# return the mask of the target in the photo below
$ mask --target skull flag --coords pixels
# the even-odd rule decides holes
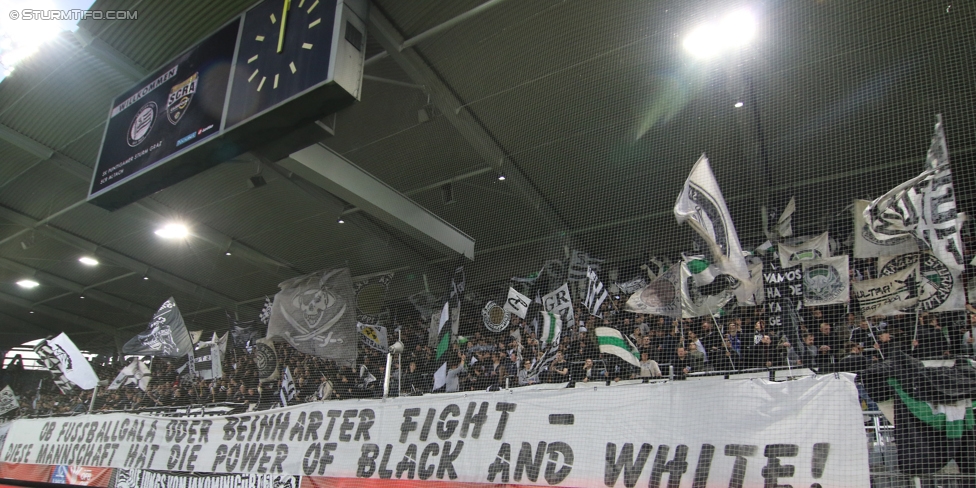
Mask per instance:
[[[193,343],[182,317],[174,299],[170,297],[161,306],[153,317],[146,330],[129,340],[122,348],[122,352],[127,355],[145,355],[161,357],[183,357],[193,351]]]
[[[349,268],[340,268],[321,271],[288,280],[279,284],[281,291],[275,295],[267,332],[268,337],[285,340],[301,352],[328,359],[351,361],[357,357],[358,332],[356,326],[356,302]]]

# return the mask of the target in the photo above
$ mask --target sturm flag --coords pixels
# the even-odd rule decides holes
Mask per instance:
[[[730,275],[740,282],[743,296],[752,295],[749,273],[732,219],[706,156],[703,154],[695,164],[674,207],[674,214],[679,225],[687,221],[704,242],[710,253],[710,261],[724,274]]]
[[[682,299],[680,267],[672,265],[669,269],[643,288],[633,293],[627,301],[624,307],[626,311],[638,313],[667,316],[673,318],[680,318],[682,314],[681,298]]]
[[[503,308],[513,314],[518,316],[523,319],[525,319],[531,300],[526,296],[520,293],[510,286],[507,299]]]
[[[890,256],[918,252],[919,250],[915,237],[910,234],[904,234],[899,237],[881,240],[876,238],[866,222],[864,214],[871,202],[866,200],[855,200],[852,209],[854,223],[853,227],[854,237],[853,258],[870,258],[884,256]]]
[[[434,360],[434,364],[439,364],[438,369],[434,372],[433,391],[445,386],[446,382],[448,365],[447,359],[450,348],[451,336],[450,327],[445,326],[450,319],[450,304],[445,302],[438,320],[437,340]]]
[[[387,291],[394,275],[392,272],[385,272],[357,279],[353,284],[356,297],[357,322],[363,324],[374,325],[380,322],[381,315],[383,315]]]
[[[219,344],[211,341],[198,344],[197,348],[194,352],[194,371],[196,375],[204,379],[213,379],[222,378],[223,374],[221,357],[222,357]]]
[[[129,365],[122,369],[118,375],[108,387],[110,391],[128,385],[133,384],[143,391],[147,390],[151,377],[150,369],[138,358],[133,358]]]
[[[267,332],[267,337],[284,339],[300,352],[322,358],[350,362],[357,357],[357,336],[355,312],[355,297],[348,267],[321,271],[288,280],[279,284],[280,291],[275,295]]]
[[[946,265],[960,270],[964,265],[952,179],[944,133],[940,115],[938,115],[935,131],[927,157],[926,167],[920,175],[896,187],[870,203],[862,214],[873,237],[879,240],[899,239],[907,235],[913,235],[918,241],[919,246],[932,251],[938,259]]]
[[[608,297],[608,292],[599,278],[595,270],[591,268],[587,270],[588,285],[584,304],[591,315],[602,318],[601,307]]]
[[[551,312],[542,312],[542,327],[539,334],[538,339],[541,344],[546,344],[548,348],[559,344],[562,327],[562,320],[558,314]]]
[[[820,306],[841,303],[847,303],[849,299],[849,276],[848,255],[818,259],[802,260],[803,284],[803,302],[805,306]]]
[[[946,265],[933,252],[923,252],[894,256],[886,256],[878,259],[877,268],[879,276],[883,278],[914,265],[918,264],[918,304],[909,311],[920,311],[939,312],[961,310],[965,309],[965,296],[961,276],[961,269]]]
[[[90,390],[96,387],[98,383],[98,378],[90,364],[77,347],[66,334],[63,333],[47,341],[52,350],[59,360],[59,368],[64,373],[65,378],[84,390]]]
[[[129,340],[122,348],[122,352],[127,355],[144,355],[173,358],[185,356],[193,351],[193,344],[182,317],[174,299],[170,296],[160,307],[148,325],[146,330]]]
[[[600,352],[606,354],[612,354],[622,359],[635,367],[639,367],[639,353],[637,347],[619,331],[610,327],[598,327],[594,329],[597,337]]]
[[[802,261],[814,259],[822,259],[830,256],[829,245],[829,236],[826,231],[818,236],[802,241],[798,244],[792,245],[781,243],[778,246],[778,252],[781,265],[784,268],[789,268],[801,264]]]
[[[648,283],[648,279],[643,276],[639,276],[623,283],[614,283],[619,291],[623,294],[631,294],[645,287]]]
[[[916,262],[895,272],[876,279],[857,281],[850,283],[852,290],[852,297],[858,301],[862,315],[866,316],[899,314],[903,310],[914,310],[918,302],[918,263]]]
[[[296,395],[296,389],[289,367],[286,366],[282,376],[279,392],[280,400],[282,406],[288,406],[288,400],[293,400]]]

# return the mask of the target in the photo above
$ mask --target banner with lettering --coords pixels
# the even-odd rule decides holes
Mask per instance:
[[[680,382],[553,390],[520,389],[495,392],[444,394],[371,401],[352,400],[311,403],[275,410],[212,418],[164,418],[124,414],[14,420],[0,458],[4,463],[59,464],[205,474],[209,476],[254,475],[278,477],[309,476],[336,478],[576,486],[661,486],[665,477],[669,486],[805,486],[862,487],[870,485],[862,418],[852,374],[838,374],[774,383],[760,379]]]

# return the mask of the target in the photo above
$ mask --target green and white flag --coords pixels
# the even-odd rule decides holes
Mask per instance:
[[[689,255],[682,253],[682,257],[684,262],[687,266],[695,285],[701,287],[712,283],[716,277],[722,274],[722,270],[715,265],[709,262],[704,255]]]
[[[819,306],[842,303],[847,303],[849,299],[849,268],[847,255],[827,258],[802,260],[803,286],[803,300],[804,306]]]
[[[540,343],[546,344],[548,348],[559,344],[562,326],[562,319],[557,313],[549,312],[541,312],[542,318],[542,325],[538,339]]]
[[[748,296],[752,296],[751,287],[740,286],[736,289],[728,288],[712,295],[704,295],[694,283],[693,274],[687,263],[683,262],[678,266],[679,270],[682,296],[681,305],[683,318],[690,318],[716,314],[740,292],[750,291]]]
[[[778,244],[778,249],[781,266],[787,268],[798,265],[805,260],[826,258],[830,256],[829,245],[829,237],[827,232],[816,237],[802,241],[798,244],[794,245],[789,245],[782,243]]]
[[[598,327],[594,329],[597,337],[600,352],[617,356],[634,366],[639,368],[639,352],[636,346],[620,333],[622,332],[610,327]]]

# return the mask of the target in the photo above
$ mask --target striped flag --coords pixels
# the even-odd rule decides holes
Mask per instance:
[[[593,268],[588,268],[587,274],[588,281],[587,292],[584,303],[591,315],[602,318],[601,307],[604,302],[608,297],[608,293],[606,289]]]
[[[540,332],[539,339],[540,342],[551,347],[554,345],[558,345],[560,339],[562,324],[562,319],[558,314],[551,312],[542,312],[542,328]]]
[[[600,352],[614,355],[619,357],[635,367],[639,367],[639,351],[635,345],[623,336],[621,332],[610,327],[598,327],[594,329],[597,337]]]
[[[288,405],[287,401],[295,398],[297,392],[289,367],[286,367],[283,373],[279,393],[282,406],[284,407]]]
[[[449,303],[445,301],[438,323],[438,338],[435,351],[434,363],[440,365],[434,374],[433,391],[446,386],[447,371],[448,367],[446,354],[450,348],[451,327],[445,327],[450,317],[450,310]]]

